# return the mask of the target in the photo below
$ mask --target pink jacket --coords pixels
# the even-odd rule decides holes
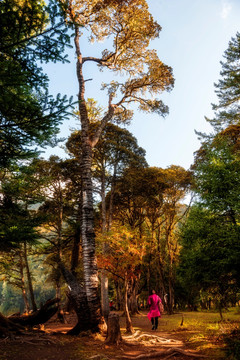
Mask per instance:
[[[161,302],[162,302],[160,297],[158,295],[155,294],[151,295],[150,295],[148,299],[148,305],[150,305],[150,310],[147,316],[151,322],[151,318],[154,317],[161,317],[160,310],[159,312],[159,307],[158,303]]]

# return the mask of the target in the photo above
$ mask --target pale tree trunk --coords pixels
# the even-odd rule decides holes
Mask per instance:
[[[168,292],[169,290],[168,299],[168,308],[170,316],[172,313],[173,315],[174,298],[173,281],[174,283],[173,272],[173,264],[172,253],[173,249],[171,247],[171,236],[172,226],[172,222],[170,219],[170,223],[167,228],[166,235],[166,241],[168,249],[169,264],[168,283]]]
[[[109,306],[109,302],[108,285],[108,277],[105,270],[102,270],[101,275],[101,296],[102,310],[102,314],[106,320],[107,320],[110,311]]]
[[[168,275],[170,275],[169,280],[169,299],[168,303],[169,307],[169,313],[170,315],[173,314],[174,300],[174,290],[172,284],[171,274]]]
[[[30,270],[27,255],[27,245],[25,240],[24,243],[24,253],[23,251],[25,263],[27,276],[28,281],[28,285],[31,301],[32,305],[32,309],[34,312],[37,311],[37,306],[35,300],[34,292],[33,290],[32,279]]]
[[[116,165],[114,165],[114,170],[112,180],[110,196],[109,208],[108,221],[108,232],[111,229],[113,216],[113,203],[115,191],[116,183]]]
[[[154,229],[153,231],[154,226],[152,223],[151,230],[151,235],[150,250],[149,258],[148,262],[147,275],[147,286],[148,294],[151,294],[151,290],[152,290],[150,286],[150,281],[152,277],[152,251],[154,242],[153,238],[154,234]]]
[[[132,334],[134,332],[131,320],[128,307],[128,285],[127,272],[125,275],[125,279],[124,284],[125,282],[124,304],[124,310],[126,318],[126,332]]]
[[[157,244],[158,258],[158,262],[159,278],[160,282],[159,286],[160,288],[160,292],[163,294],[162,299],[163,303],[166,308],[168,313],[170,314],[169,297],[169,296],[166,291],[165,281],[163,271],[163,266],[162,255],[160,249],[160,238],[161,240],[160,233],[161,235],[160,225],[158,229],[157,240]]]
[[[83,182],[82,195],[83,193],[82,224],[82,245],[83,257],[84,279],[85,286],[88,306],[90,311],[91,317],[92,328],[95,329],[98,325],[101,316],[100,311],[100,303],[98,295],[98,277],[97,264],[95,252],[95,242],[94,223],[93,204],[92,191],[91,170],[92,150],[90,145],[88,145],[86,139],[82,142],[84,143],[83,148],[82,171]]]
[[[19,250],[19,267],[20,275],[21,289],[24,302],[25,308],[25,312],[28,314],[30,312],[30,308],[26,292],[26,289],[24,275],[24,268],[22,256],[21,252]]]
[[[101,299],[102,313],[105,319],[107,320],[109,315],[110,310],[109,307],[109,303],[108,282],[108,277],[106,271],[103,269],[101,272]],[[102,209],[102,233],[105,234],[106,232],[106,208],[105,189],[105,182],[106,184],[105,175],[105,170],[104,165],[102,170],[101,189]],[[102,251],[104,256],[107,252],[107,244],[108,243],[104,242]]]

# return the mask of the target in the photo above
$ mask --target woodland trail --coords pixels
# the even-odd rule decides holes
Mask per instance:
[[[131,336],[124,334],[125,319],[120,316],[120,323],[124,341],[118,346],[105,345],[104,341],[105,339],[99,335],[94,335],[87,333],[81,334],[81,336],[74,337],[66,335],[67,331],[73,327],[75,322],[74,315],[68,316],[66,325],[56,321],[56,318],[51,319],[46,325],[44,331],[40,332],[30,333],[24,336],[20,336],[13,340],[0,340],[0,360],[97,360],[160,359],[184,360],[199,359],[220,359],[220,357],[215,357],[213,352],[209,353],[205,351],[199,351],[199,347],[194,347],[186,341],[188,334],[184,331],[176,331],[166,332],[161,329],[161,325],[168,320],[166,315],[159,322],[159,328],[156,332],[151,330],[151,325],[147,318],[146,313],[143,313],[132,318],[135,334]]]

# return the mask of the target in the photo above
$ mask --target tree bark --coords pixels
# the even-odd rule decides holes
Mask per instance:
[[[139,279],[133,279],[131,283],[130,296],[129,302],[130,304],[129,308],[131,313],[131,315],[139,314],[138,305],[138,283]]]
[[[107,225],[108,231],[111,229],[113,216],[113,203],[115,191],[116,183],[116,174],[117,170],[116,167],[116,163],[114,166],[114,170],[112,178],[111,188],[110,195],[109,207],[108,218],[108,223]]]
[[[24,241],[24,257],[26,269],[28,282],[28,286],[31,300],[32,306],[32,308],[34,312],[37,311],[37,306],[35,301],[34,290],[33,292],[32,280],[29,265],[27,255],[27,248],[26,241]]]
[[[25,306],[25,312],[28,314],[30,310],[30,308],[26,292],[26,289],[24,275],[24,267],[23,262],[22,253],[23,252],[19,251],[19,268],[20,274],[21,280],[20,278],[21,284],[21,289],[24,302]]]
[[[79,263],[80,244],[81,231],[80,227],[80,225],[76,230],[74,236],[74,241],[72,250],[71,261],[71,271],[74,276],[76,276],[76,269]]]
[[[117,278],[114,282],[116,291],[116,301],[117,309],[118,311],[123,310],[124,304],[123,306],[124,302],[124,297],[123,292],[121,288],[120,282]]]
[[[108,318],[108,327],[107,334],[106,343],[110,344],[114,344],[119,345],[119,344],[122,340],[121,331],[120,332],[119,316],[116,314],[110,314]]]
[[[102,314],[104,317],[107,322],[110,310],[109,307],[109,302],[108,281],[108,277],[106,271],[103,269],[101,272],[101,298]],[[105,234],[107,230],[106,211],[106,196],[105,192],[106,184],[105,172],[105,168],[106,167],[102,166],[101,187],[102,212],[102,233]],[[102,250],[104,256],[107,252],[107,243],[105,242],[104,241]]]
[[[12,321],[10,322],[12,323],[23,326],[34,326],[40,324],[42,324],[49,320],[57,311],[58,309],[58,305],[56,305],[59,301],[59,299],[51,299],[46,302],[40,309],[33,313],[28,315],[20,315],[22,316],[13,315],[5,319]]]
[[[59,263],[59,267],[68,285],[69,291],[68,295],[72,304],[77,315],[78,321],[76,325],[67,334],[74,335],[78,335],[82,331],[91,330],[91,322],[90,313],[89,309],[85,290],[84,286],[80,284],[72,273],[67,269],[65,267],[61,261]]]
[[[91,329],[97,332],[101,319],[101,307],[98,292],[98,277],[97,264],[95,252],[94,212],[93,211],[93,193],[91,167],[92,165],[92,147],[90,139],[89,122],[85,99],[84,97],[85,93],[85,83],[82,70],[83,62],[79,42],[79,29],[77,25],[75,25],[75,37],[74,39],[77,58],[77,76],[79,87],[78,99],[79,101],[79,110],[81,122],[82,152],[81,164],[82,184],[82,219],[81,224],[82,242],[84,277],[84,283],[87,301],[89,309],[91,315],[89,320]]]
[[[160,245],[160,227],[158,231],[159,231],[157,239],[158,260],[159,267],[160,285],[160,290],[162,287],[163,298],[162,300],[165,307],[166,307],[168,314],[170,314],[169,299],[169,297],[166,291],[165,282],[163,272],[163,266],[161,258]]]
[[[108,277],[105,270],[102,270],[101,273],[101,295],[102,313],[103,317],[104,315],[105,320],[107,320],[109,315],[110,310],[109,307],[109,303],[108,286]]]
[[[125,306],[124,312],[125,310],[126,322],[126,332],[132,334],[133,334],[134,330],[133,329],[131,320],[128,308],[128,283],[127,274],[125,274],[125,297],[124,295],[125,301],[124,307]]]

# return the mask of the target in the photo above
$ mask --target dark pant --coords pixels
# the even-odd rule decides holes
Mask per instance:
[[[152,317],[151,320],[152,325],[152,329],[155,329],[155,331],[158,327],[158,317]]]

